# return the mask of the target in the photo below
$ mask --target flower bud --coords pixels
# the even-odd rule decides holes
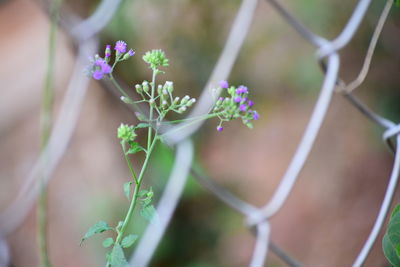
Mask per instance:
[[[183,106],[181,107],[177,110],[181,112],[181,113],[186,111],[187,109],[187,107],[185,106]]]
[[[158,85],[157,88],[157,92],[160,96],[162,92],[162,85]]]
[[[177,104],[180,99],[179,97],[176,97],[173,102],[173,104]]]
[[[165,84],[165,86],[169,93],[172,93],[174,89],[173,86],[173,82],[169,81],[168,80]]]
[[[164,107],[168,105],[168,102],[165,100],[162,101],[162,106]]]
[[[149,102],[150,106],[155,107],[155,103],[154,99],[150,99]]]
[[[187,95],[183,97],[180,103],[181,105],[185,105],[188,101],[188,100],[191,98]]]
[[[145,81],[142,83],[143,87],[143,91],[145,92],[149,92],[149,83],[146,81]]]
[[[228,92],[231,96],[232,95],[235,93],[235,89],[232,85],[229,89],[228,87]]]
[[[192,106],[196,101],[196,100],[197,99],[193,98],[189,100],[187,104],[188,107]]]
[[[143,90],[141,85],[137,84],[136,83],[135,88],[137,93],[141,94]]]

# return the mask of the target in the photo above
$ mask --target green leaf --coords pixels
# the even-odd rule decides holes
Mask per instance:
[[[145,151],[145,149],[136,142],[129,142],[130,147],[128,151],[127,150],[126,154],[134,154],[141,151]]]
[[[389,223],[385,234],[382,243],[384,254],[390,263],[394,266],[400,266],[400,205],[398,205],[393,209]]]
[[[395,208],[393,210],[391,216],[391,218],[395,215],[400,211],[400,204],[397,204]]]
[[[134,244],[138,237],[138,235],[131,234],[123,238],[122,243],[121,241],[121,246],[124,248],[128,248]]]
[[[389,238],[387,233],[386,233],[383,238],[382,244],[383,250],[385,256],[392,266],[400,266],[400,259],[397,254],[395,249]]]
[[[150,221],[156,216],[156,211],[153,205],[146,205],[145,207],[144,205],[140,211],[141,216],[147,220]]]
[[[101,233],[108,230],[112,230],[113,228],[109,227],[107,223],[103,221],[100,221],[98,222],[90,228],[84,236],[81,241],[81,245],[84,240],[85,240],[96,234]]]
[[[128,263],[126,259],[122,248],[119,244],[115,244],[115,245],[112,250],[110,258],[110,263],[112,267],[125,267],[129,264]]]
[[[119,221],[117,226],[116,227],[116,231],[119,233],[120,230],[123,225],[123,221]]]
[[[140,190],[138,194],[138,197],[141,198],[146,196],[149,191],[147,190]]]
[[[399,246],[400,244],[400,213],[396,209],[394,210],[395,214],[393,216],[393,213],[388,225],[387,232],[389,238],[395,248]]]
[[[137,128],[147,128],[152,126],[148,123],[139,123],[139,124],[134,127]]]
[[[128,199],[129,200],[130,200],[130,196],[132,181],[128,182],[127,181],[124,185],[124,192],[126,196]]]
[[[109,247],[114,243],[113,238],[109,237],[110,238],[106,238],[102,243],[103,247],[107,248],[108,247]]]
[[[395,3],[396,6],[399,7],[400,7],[400,0],[396,0]]]

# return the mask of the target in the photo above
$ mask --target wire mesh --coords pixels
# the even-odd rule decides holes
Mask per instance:
[[[261,207],[257,207],[239,198],[209,177],[205,177],[191,167],[194,151],[190,136],[200,128],[201,122],[186,127],[184,131],[175,131],[180,125],[165,129],[166,142],[176,149],[175,163],[164,192],[157,206],[160,221],[149,226],[130,260],[130,266],[147,266],[170,221],[182,193],[186,179],[190,172],[198,182],[229,207],[241,214],[256,237],[252,259],[248,266],[255,267],[264,265],[269,249],[290,266],[301,266],[301,264],[274,244],[270,238],[271,227],[268,221],[282,209],[294,186],[313,146],[330,104],[335,88],[358,110],[373,123],[384,128],[383,141],[391,148],[395,155],[393,168],[381,207],[371,231],[353,264],[355,267],[363,265],[384,224],[398,181],[400,166],[400,156],[398,152],[400,147],[400,126],[374,112],[351,93],[360,86],[367,75],[378,39],[394,0],[387,0],[373,34],[360,73],[355,80],[347,84],[339,77],[340,65],[339,51],[349,44],[356,33],[369,8],[371,0],[359,0],[341,33],[331,41],[316,34],[306,27],[281,4],[276,0],[266,0],[288,25],[294,29],[298,34],[315,47],[316,60],[320,62],[324,77],[320,92],[313,111],[297,149],[283,177],[269,200]],[[76,123],[88,83],[87,78],[82,78],[81,71],[88,56],[96,52],[98,43],[96,36],[108,23],[118,8],[120,1],[110,0],[102,0],[94,14],[84,21],[65,9],[61,17],[65,19],[62,25],[69,34],[78,47],[77,62],[64,100],[64,104],[59,116],[47,149],[52,160],[44,167],[40,155],[37,163],[30,173],[15,200],[7,209],[0,214],[0,262],[8,261],[8,256],[5,237],[19,226],[24,221],[38,194],[38,174],[44,170],[51,175],[64,153]],[[228,77],[243,45],[252,22],[259,0],[243,0],[232,26],[231,30],[221,54],[197,104],[189,117],[205,114],[210,110],[215,100],[208,92],[209,88]]]

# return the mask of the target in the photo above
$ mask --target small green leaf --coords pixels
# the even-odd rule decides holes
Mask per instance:
[[[400,210],[400,204],[397,204],[395,208],[394,208],[392,212],[391,217],[392,219]]]
[[[390,263],[394,266],[400,266],[400,205],[397,205],[393,210],[388,225],[386,232],[382,241],[382,243],[384,254]]]
[[[121,246],[124,248],[128,248],[134,244],[138,237],[138,235],[131,234],[123,238],[122,243],[121,241]]]
[[[392,266],[400,266],[400,258],[399,258],[393,245],[389,238],[387,233],[386,233],[383,238],[382,244],[383,250],[385,256]]]
[[[149,206],[151,204],[152,200],[151,198],[146,198],[142,200],[142,206]]]
[[[138,197],[141,198],[146,196],[149,191],[147,190],[140,190],[139,194],[138,192]]]
[[[112,250],[110,258],[110,263],[112,267],[125,267],[129,264],[128,263],[126,259],[122,248],[119,244],[115,244],[115,245]]]
[[[116,231],[119,233],[120,230],[123,225],[123,221],[119,221],[117,226],[116,227]]]
[[[90,228],[84,236],[81,241],[81,245],[84,240],[85,240],[96,234],[101,233],[108,230],[112,230],[113,228],[109,227],[107,223],[103,221],[100,221],[98,222]]]
[[[400,0],[396,0],[395,3],[396,6],[399,7],[400,7]]]
[[[390,240],[395,248],[399,246],[400,244],[400,213],[395,208],[394,212],[396,212],[393,216],[393,213],[389,223],[387,230],[387,233]]]
[[[141,151],[145,151],[145,149],[136,142],[129,142],[130,147],[128,151],[127,150],[126,154],[134,154]]]
[[[156,213],[156,211],[153,205],[146,205],[148,206],[143,206],[140,211],[141,216],[147,220],[150,221],[155,217]]]
[[[107,248],[108,247],[109,247],[114,243],[113,238],[109,237],[110,238],[106,238],[102,243],[103,247]]]
[[[137,128],[147,128],[152,126],[148,123],[139,123],[139,124],[134,127]]]
[[[127,181],[124,185],[124,192],[126,196],[128,199],[129,200],[130,200],[130,196],[132,181],[128,182]]]

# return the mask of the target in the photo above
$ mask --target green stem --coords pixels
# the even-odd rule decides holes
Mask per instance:
[[[220,115],[219,113],[212,113],[214,114],[209,114],[206,116],[205,117],[201,116],[193,118],[193,120],[186,123],[182,125],[175,128],[173,128],[169,131],[168,131],[161,135],[161,137],[163,137],[168,134],[178,131],[182,129],[199,121],[211,118],[216,117]],[[188,119],[183,120],[181,121],[186,121],[190,120],[190,118]],[[178,121],[179,123],[179,120]]]
[[[45,152],[46,147],[48,143],[51,130],[52,113],[54,96],[54,77],[55,63],[57,28],[58,16],[61,0],[54,0],[51,4],[50,11],[51,21],[49,35],[49,46],[47,62],[47,70],[45,78],[45,84],[42,91],[41,129],[41,153]],[[40,192],[37,211],[38,215],[38,241],[39,245],[41,266],[46,267],[50,267],[51,265],[49,257],[47,242],[47,195],[46,184],[45,182],[47,173],[44,170],[40,183]],[[47,154],[45,160],[47,163]]]
[[[132,99],[129,96],[123,89],[115,79],[112,74],[111,72],[109,75],[110,82],[111,81],[113,84],[119,91],[123,96],[129,99]],[[131,103],[135,110],[139,112],[139,113],[143,113],[139,106],[139,105],[136,104],[140,102],[141,101],[132,101],[132,103]]]
[[[135,186],[130,206],[127,213],[121,228],[117,235],[116,242],[118,244],[120,243],[127,227],[133,215],[137,202],[138,197],[140,190],[141,185],[145,171],[147,168],[150,157],[151,154],[158,139],[157,134],[152,141],[148,150],[147,149],[146,157],[138,177],[135,181]]]
[[[129,158],[126,152],[125,142],[122,142],[121,145],[123,150],[125,161],[126,159],[127,164],[132,176],[134,179],[135,183],[137,183],[137,178],[136,173],[130,160],[129,159]]]
[[[164,124],[168,125],[169,124],[174,124],[182,122],[189,122],[194,121],[205,120],[211,118],[213,118],[221,114],[223,112],[218,112],[220,113],[213,113],[199,116],[187,118],[185,119],[174,120],[170,121],[166,121]]]
[[[114,78],[112,74],[109,74],[109,77],[111,81],[117,88],[124,97],[130,98],[129,96],[122,88]]]
[[[154,98],[155,90],[156,84],[155,86],[156,74],[157,70],[153,69],[152,81],[151,86],[151,90],[150,101],[155,101]],[[151,142],[152,136],[152,127],[149,127],[148,130],[147,148],[147,150],[149,150]],[[152,104],[150,104],[149,117],[149,121],[152,121],[153,117],[153,106],[155,103],[155,102]]]

